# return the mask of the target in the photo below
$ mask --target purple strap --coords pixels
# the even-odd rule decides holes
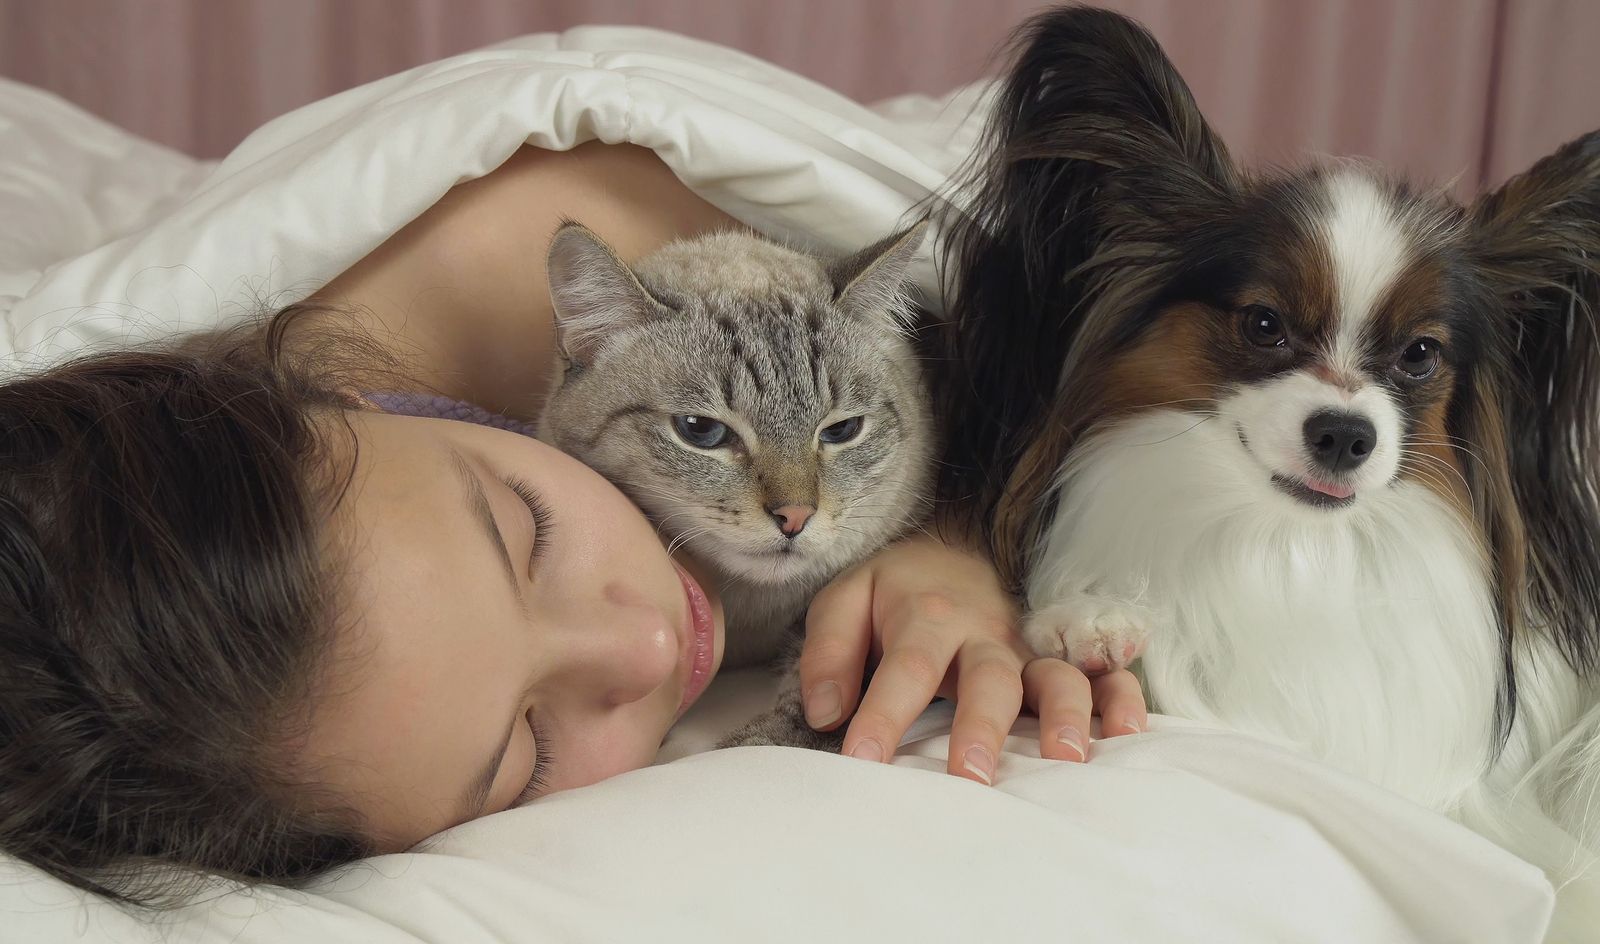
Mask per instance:
[[[463,421],[519,433],[531,437],[535,436],[535,427],[531,424],[489,411],[474,404],[442,396],[419,393],[393,392],[365,393],[365,399],[387,413]]]

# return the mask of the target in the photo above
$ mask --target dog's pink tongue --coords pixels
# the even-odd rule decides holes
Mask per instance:
[[[1314,479],[1306,479],[1305,484],[1312,490],[1327,495],[1336,499],[1346,499],[1354,495],[1354,489],[1347,486],[1330,483],[1321,482]]]

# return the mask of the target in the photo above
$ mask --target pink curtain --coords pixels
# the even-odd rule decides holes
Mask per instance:
[[[673,30],[746,50],[867,101],[905,92],[938,93],[985,75],[994,49],[1017,23],[1044,4],[1022,0],[812,0],[768,3],[740,0],[0,0],[0,74],[52,90],[133,131],[199,156],[219,157],[258,124],[291,108],[406,67],[516,35],[593,23],[640,24]],[[1367,155],[1428,180],[1456,180],[1463,194],[1500,180],[1578,133],[1600,126],[1600,5],[1589,0],[1114,0],[1105,4],[1141,18],[1167,47],[1206,111],[1238,154],[1254,162],[1292,162],[1307,153]]]

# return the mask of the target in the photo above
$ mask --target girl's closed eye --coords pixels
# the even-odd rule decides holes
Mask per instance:
[[[540,494],[525,479],[512,475],[502,480],[518,497],[528,509],[533,532],[528,561],[529,579],[533,578],[534,567],[548,550],[553,529],[550,509]],[[534,799],[546,789],[552,756],[546,731],[540,724],[535,712],[530,709],[527,713],[527,720],[534,743],[534,763],[528,780],[510,806],[521,806]]]
[[[513,491],[528,509],[532,521],[533,535],[529,559],[530,580],[532,567],[543,557],[549,546],[552,532],[552,515],[547,504],[539,494],[526,480],[515,476],[508,476],[503,480],[505,485]]]
[[[545,731],[531,709],[528,713],[528,720],[534,741],[534,763],[530,777],[511,805],[514,808],[526,804],[539,796],[548,787],[548,776],[551,759],[550,743]]]

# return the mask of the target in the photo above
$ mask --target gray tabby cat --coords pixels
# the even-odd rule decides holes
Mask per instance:
[[[902,288],[924,228],[921,223],[845,259],[824,261],[750,234],[722,232],[669,244],[630,267],[584,226],[567,222],[551,241],[548,265],[559,349],[566,364],[539,422],[540,436],[608,477],[652,518],[674,549],[684,549],[711,572],[721,592],[727,619],[725,668],[783,659],[786,671],[777,707],[723,744],[777,743],[837,750],[841,734],[817,734],[806,725],[800,703],[797,655],[807,607],[819,588],[918,523],[924,515],[932,466],[932,426],[928,402],[910,339],[911,308]]]

